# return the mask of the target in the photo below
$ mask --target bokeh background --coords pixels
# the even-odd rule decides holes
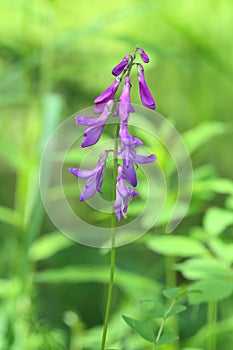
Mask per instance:
[[[109,349],[151,349],[152,345],[142,339],[126,325],[120,315],[124,314],[143,320],[147,318],[141,299],[162,300],[161,290],[178,285],[195,288],[203,292],[190,295],[184,302],[188,310],[167,322],[166,328],[179,334],[180,340],[160,348],[168,350],[231,350],[233,342],[233,305],[232,301],[233,283],[232,263],[233,259],[233,236],[232,127],[233,47],[232,43],[233,21],[233,2],[229,0],[143,0],[94,1],[30,0],[0,0],[1,21],[0,36],[0,224],[0,350],[56,349],[87,350],[99,348],[108,280],[109,252],[79,245],[59,233],[44,212],[39,193],[38,174],[42,149],[51,132],[65,119],[76,112],[93,104],[93,99],[112,83],[111,70],[125,54],[133,52],[136,44],[144,48],[152,60],[146,71],[146,79],[156,100],[158,111],[172,122],[183,137],[191,156],[194,168],[194,184],[192,201],[186,217],[178,228],[170,235],[165,234],[166,214],[149,233],[134,243],[117,249],[117,272],[108,341]],[[162,146],[150,145],[161,161],[167,178],[171,175],[172,168]],[[132,101],[139,104],[138,89],[132,90]],[[168,189],[168,203],[172,201],[175,189]],[[87,217],[91,214],[85,206]],[[160,324],[155,319],[155,328]]]

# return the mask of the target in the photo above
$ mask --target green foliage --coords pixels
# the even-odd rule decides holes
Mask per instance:
[[[146,311],[147,319],[143,322],[129,317],[124,315],[122,316],[124,320],[128,325],[131,328],[140,336],[146,340],[154,343],[154,349],[160,346],[176,341],[179,337],[175,334],[173,332],[164,330],[165,322],[169,317],[177,315],[187,309],[186,305],[178,304],[178,300],[179,300],[191,292],[187,290],[183,290],[179,287],[175,287],[164,290],[162,293],[165,298],[169,300],[170,304],[167,306],[165,302],[163,303],[156,300],[144,300],[144,303],[153,303],[153,307],[147,310]],[[155,318],[162,319],[159,327],[155,326],[153,322]]]
[[[204,227],[207,233],[208,233],[214,236],[218,235],[222,232],[229,226],[233,224],[233,215],[232,211],[228,211],[224,209],[216,208],[210,208],[207,212],[205,216],[204,223]]]
[[[233,291],[233,281],[230,281],[218,279],[206,279],[208,280],[199,281],[192,284],[192,288],[197,289],[201,291],[201,293],[190,294],[189,299],[192,304],[198,304],[204,302],[208,302],[217,301],[230,297]]]
[[[148,341],[154,343],[155,339],[155,335],[153,331],[148,324],[139,321],[123,315],[124,316],[122,316],[125,322],[137,333],[143,338]]]
[[[145,244],[149,247],[148,248],[158,253],[170,256],[177,256],[186,257],[205,254],[206,250],[205,247],[198,241],[190,237],[187,237],[175,235],[166,235],[152,238],[149,237],[145,239],[149,241]]]
[[[64,249],[73,245],[73,243],[71,240],[64,236],[59,232],[52,232],[54,233],[47,234],[37,239],[31,246],[29,252],[29,254],[32,260],[36,261],[45,259],[49,258],[58,252]]]

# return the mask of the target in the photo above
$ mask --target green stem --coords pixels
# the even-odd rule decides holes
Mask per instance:
[[[155,343],[152,350],[156,350],[157,344],[162,334],[163,329],[165,324],[165,321],[167,316],[170,312],[176,303],[176,299],[175,301],[173,301],[165,313],[160,326],[158,331]]]
[[[115,141],[114,150],[114,158],[113,179],[113,202],[111,226],[111,260],[110,275],[107,300],[105,315],[104,326],[103,330],[101,346],[101,350],[104,350],[106,341],[108,325],[111,306],[114,280],[115,266],[115,243],[116,225],[117,221],[116,220],[116,216],[114,210],[114,202],[116,198],[116,190],[118,166],[118,160],[116,156],[116,154],[118,150],[118,138],[119,128],[119,124],[118,122],[116,129]]]

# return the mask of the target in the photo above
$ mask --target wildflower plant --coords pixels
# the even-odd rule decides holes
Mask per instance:
[[[186,213],[192,194],[192,165],[189,154],[180,135],[171,123],[158,113],[154,111],[156,107],[155,102],[146,82],[144,67],[150,61],[146,52],[137,46],[133,54],[128,54],[111,70],[115,80],[94,100],[94,106],[75,114],[75,121],[79,128],[74,128],[74,116],[69,117],[54,131],[46,145],[41,159],[40,174],[40,187],[43,203],[50,219],[61,232],[79,243],[89,246],[110,249],[111,253],[111,259],[109,285],[101,345],[101,350],[105,349],[112,297],[114,279],[116,247],[132,242],[145,233],[155,225],[161,214],[165,214],[167,225],[164,231],[171,232],[176,228]],[[151,153],[145,148],[141,139],[142,135],[157,146],[160,142],[166,147],[174,161],[178,177],[178,191],[174,203],[174,208],[169,202],[168,212],[163,212],[166,202],[167,187],[166,176],[160,162],[156,163],[156,155]],[[104,218],[110,218],[110,222],[99,226],[83,220],[77,211],[73,209],[70,200],[71,195],[72,204],[78,202],[76,193],[64,182],[73,180],[70,174],[85,182],[80,192],[80,207],[85,202],[99,213],[107,214]],[[81,138],[81,148],[88,149],[93,161],[92,166],[69,167],[69,173],[64,165],[65,161],[73,163],[73,159],[82,160],[82,153],[72,149],[75,142]],[[131,77],[133,73],[137,73],[139,94],[143,106],[131,104]],[[109,174],[109,166],[112,166],[113,173],[112,180],[108,182],[108,186],[104,187],[105,176]],[[102,195],[105,190],[109,191],[112,187],[111,201],[107,192],[107,201]],[[133,214],[127,217],[128,208],[132,206]],[[104,133],[112,135],[107,142]],[[135,136],[135,130],[140,134]],[[156,192],[152,189],[156,185]]]
[[[85,201],[94,196],[97,192],[102,193],[102,186],[109,154],[114,153],[113,197],[114,205],[113,203],[112,230],[111,264],[109,288],[101,347],[101,350],[105,350],[106,337],[111,304],[114,277],[115,259],[115,231],[117,220],[120,221],[127,218],[127,212],[129,203],[139,192],[135,189],[137,186],[137,170],[139,164],[144,164],[156,162],[156,154],[144,155],[139,155],[137,149],[144,144],[142,140],[131,134],[128,129],[128,123],[131,116],[135,111],[131,103],[130,94],[132,86],[130,76],[134,68],[137,68],[140,97],[142,104],[146,107],[152,110],[156,108],[154,99],[147,85],[144,74],[144,69],[141,63],[137,61],[138,55],[145,64],[149,63],[149,57],[143,49],[136,46],[134,53],[125,55],[120,63],[117,64],[112,70],[112,74],[116,77],[112,84],[94,100],[95,105],[93,113],[99,116],[97,118],[80,114],[76,116],[76,124],[87,127],[84,132],[84,138],[80,146],[84,148],[95,145],[99,140],[106,124],[107,120],[111,116],[116,119],[115,126],[116,124],[115,144],[114,149],[108,149],[101,152],[96,166],[90,169],[69,168],[69,170],[75,177],[86,179],[86,182],[80,196],[80,202]],[[120,98],[115,97],[120,85],[123,81],[123,86]]]
[[[95,105],[94,112],[100,116],[96,118],[83,115],[76,115],[76,125],[86,126],[87,128],[84,132],[84,138],[81,145],[83,148],[91,146],[95,144],[99,141],[107,120],[113,112],[114,102],[119,102],[116,106],[113,116],[117,118],[116,125],[116,139],[120,139],[120,148],[118,151],[118,140],[114,150],[105,150],[100,154],[99,159],[95,168],[86,170],[77,168],[69,168],[69,171],[78,178],[86,178],[87,180],[80,196],[80,201],[84,201],[95,195],[96,191],[102,193],[101,189],[109,153],[113,151],[116,168],[116,172],[114,175],[116,179],[115,191],[116,195],[114,206],[116,216],[119,222],[126,217],[128,205],[129,201],[139,193],[134,189],[137,185],[137,177],[136,172],[139,164],[151,163],[156,161],[156,157],[154,154],[148,155],[138,155],[136,149],[144,144],[140,139],[130,134],[128,130],[128,123],[131,113],[135,112],[130,100],[130,94],[131,88],[130,75],[133,67],[137,67],[140,96],[143,105],[153,110],[155,109],[155,102],[146,83],[144,75],[144,69],[141,63],[136,62],[137,54],[139,53],[143,62],[148,63],[150,59],[143,49],[137,46],[134,53],[125,55],[121,62],[112,69],[112,74],[117,77],[112,84],[94,100]],[[117,91],[122,80],[124,80],[122,92],[119,99],[115,99]]]

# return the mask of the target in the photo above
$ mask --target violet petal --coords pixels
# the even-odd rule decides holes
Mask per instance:
[[[145,49],[139,48],[138,50],[142,59],[145,63],[148,63],[150,61],[148,56],[144,50]]]
[[[69,172],[70,172],[77,177],[82,178],[88,178],[94,175],[96,171],[96,168],[92,169],[86,169],[72,168],[68,168]]]
[[[148,156],[138,155],[135,156],[134,161],[137,164],[144,164],[154,162],[156,161],[156,157],[155,154],[152,154]]]
[[[144,70],[141,64],[138,64],[138,77],[139,85],[140,97],[143,104],[145,106],[153,110],[156,108],[155,103],[155,102],[147,85],[145,79],[144,74]]]

